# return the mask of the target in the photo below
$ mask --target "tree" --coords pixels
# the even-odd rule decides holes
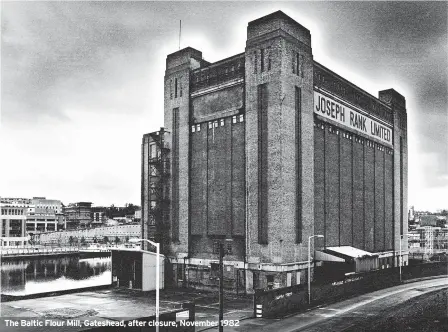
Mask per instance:
[[[103,238],[103,242],[106,244],[108,244],[109,240],[107,236],[104,236]]]
[[[84,236],[82,236],[80,241],[83,246],[86,242],[86,240]]]
[[[129,236],[126,236],[125,238],[125,242],[128,243],[129,241]]]
[[[115,243],[117,246],[120,241],[120,239],[117,235],[115,239]]]
[[[94,235],[93,242],[93,243],[97,243],[98,241],[97,237],[95,236]]]
[[[73,236],[70,236],[69,238],[69,242],[70,246],[72,246],[74,241],[74,240]]]

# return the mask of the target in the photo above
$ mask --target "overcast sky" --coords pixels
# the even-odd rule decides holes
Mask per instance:
[[[379,90],[393,88],[406,97],[408,118],[409,172],[409,204],[419,209],[433,210],[448,207],[448,190],[447,19],[447,2],[441,2],[333,2],[240,3],[218,2],[2,2],[1,85],[0,169],[1,179],[0,196],[25,197],[41,196],[62,200],[64,204],[77,201],[90,201],[97,205],[140,204],[140,148],[142,135],[159,129],[163,124],[163,80],[166,55],[178,49],[179,20],[183,20],[181,47],[191,46],[202,51],[205,59],[213,62],[244,51],[247,22],[280,9],[311,31],[314,59],[376,96]]]

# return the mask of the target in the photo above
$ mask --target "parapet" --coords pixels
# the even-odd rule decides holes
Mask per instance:
[[[191,59],[192,59],[196,60],[199,64],[203,62],[202,56],[202,52],[191,47],[187,47],[185,48],[175,52],[168,55],[166,61],[166,69],[171,69],[184,64],[187,63],[191,63]]]
[[[393,89],[389,89],[385,90],[379,91],[379,99],[389,105],[394,105],[394,107],[404,111],[406,111],[406,102],[405,97]]]
[[[281,11],[277,11],[273,13],[255,20],[248,23],[247,34],[247,39],[248,41],[278,30],[281,30],[285,32],[303,43],[311,48],[311,36],[310,31]]]

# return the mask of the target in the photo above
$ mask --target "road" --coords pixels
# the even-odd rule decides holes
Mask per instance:
[[[228,327],[224,328],[226,332],[233,331],[260,331],[265,332],[269,331],[288,332],[304,331],[309,332],[323,332],[330,331],[334,332],[351,331],[362,331],[366,330],[365,325],[366,320],[373,322],[373,321],[383,319],[387,313],[412,299],[417,301],[417,297],[438,290],[448,288],[448,277],[440,278],[409,283],[367,294],[329,305],[320,306],[303,313],[295,314],[282,319],[249,319],[240,322],[240,326],[232,328]],[[446,322],[448,314],[441,318]]]

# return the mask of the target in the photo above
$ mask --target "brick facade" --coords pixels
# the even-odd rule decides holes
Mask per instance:
[[[393,90],[381,91],[379,100],[313,60],[310,32],[281,11],[248,23],[245,52],[212,64],[203,60],[201,52],[188,47],[168,56],[165,78],[165,127],[169,135],[165,141],[170,148],[170,178],[171,200],[169,221],[174,278],[178,285],[199,287],[216,287],[216,244],[221,241],[226,244],[226,288],[251,291],[255,288],[271,285],[284,286],[306,281],[309,235],[324,234],[324,239],[315,239],[311,245],[317,249],[336,246],[349,246],[380,254],[397,250],[400,234],[406,229],[407,177],[406,111],[404,98]],[[316,91],[344,106],[349,118],[349,108],[394,133],[390,144],[380,137],[348,127],[314,111]]]

